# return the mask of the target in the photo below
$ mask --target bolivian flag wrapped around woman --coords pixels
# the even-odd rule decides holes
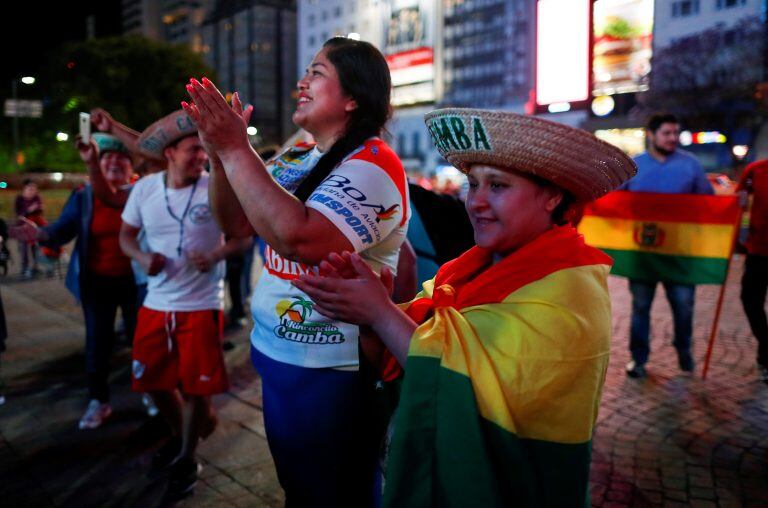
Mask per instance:
[[[476,247],[444,266],[407,308],[407,313],[420,325],[412,338],[387,470],[385,507],[587,506],[591,440],[608,361],[611,330],[610,302],[606,281],[612,260],[602,252],[584,244],[583,237],[568,225],[554,228],[492,266],[489,252]]]
[[[385,508],[471,507],[587,507],[591,442],[610,351],[611,315],[607,279],[612,261],[606,254],[588,245],[564,217],[571,203],[584,203],[599,198],[631,177],[637,168],[625,153],[586,132],[557,123],[507,112],[449,107],[428,113],[424,119],[440,153],[453,165],[468,174],[469,189],[466,204],[477,246],[443,266],[412,303],[399,307],[392,304],[382,279],[391,280],[392,275],[382,271],[381,279],[355,254],[328,257],[325,275],[304,274],[295,284],[309,295],[320,312],[367,327],[386,346],[405,372],[384,485]]]

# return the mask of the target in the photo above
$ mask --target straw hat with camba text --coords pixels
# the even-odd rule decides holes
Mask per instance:
[[[540,177],[571,193],[578,202],[587,202],[598,198],[616,188],[635,174],[637,169],[631,158],[618,148],[597,138],[586,131],[543,119],[508,112],[461,108],[447,108],[432,111],[425,115],[425,122],[439,152],[454,166],[466,173],[473,164],[486,164]]]

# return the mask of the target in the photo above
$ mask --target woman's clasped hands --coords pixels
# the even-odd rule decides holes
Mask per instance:
[[[292,281],[293,285],[308,295],[314,303],[314,308],[322,314],[332,319],[362,325],[373,325],[387,314],[388,307],[393,305],[390,298],[393,286],[393,273],[386,267],[382,268],[380,278],[358,254],[345,251],[341,254],[331,253],[328,258],[319,264],[319,274],[307,273]]]

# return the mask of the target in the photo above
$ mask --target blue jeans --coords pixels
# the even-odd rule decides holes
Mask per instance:
[[[279,481],[286,493],[286,507],[342,507],[369,508],[376,505],[378,453],[381,437],[371,432],[371,413],[364,397],[365,392],[358,372],[337,370],[326,368],[306,368],[279,362],[268,357],[251,347],[251,359],[262,380],[262,393],[265,426],[269,447],[276,466]]]
[[[630,349],[633,360],[639,364],[646,364],[650,353],[650,310],[654,297],[657,284],[635,280],[629,280],[629,286],[632,297],[632,311],[630,337]],[[664,287],[672,310],[674,325],[674,339],[673,343],[680,356],[690,355],[693,324],[693,315],[695,292],[695,286],[663,282]]]
[[[108,381],[110,370],[110,362],[115,343],[115,320],[117,309],[121,309],[124,322],[126,335],[132,342],[136,321],[136,287],[133,275],[118,277],[110,277],[84,274],[81,280],[81,303],[85,318],[86,338],[86,366],[89,394],[89,399],[96,399],[102,402],[108,402],[110,397]]]

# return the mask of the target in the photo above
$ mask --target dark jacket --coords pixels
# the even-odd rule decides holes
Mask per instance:
[[[410,220],[407,236],[417,255],[417,276],[420,284],[434,276],[441,265],[457,257],[474,245],[474,233],[463,202],[454,197],[429,191],[413,183],[409,183],[409,190],[412,214]]]
[[[93,191],[89,184],[72,192],[62,211],[60,217],[53,223],[42,227],[47,233],[49,238],[46,242],[42,242],[45,246],[59,247],[64,245],[76,237],[77,239],[71,257],[66,276],[65,284],[68,290],[80,301],[81,295],[81,279],[83,272],[83,262],[88,251],[88,244],[93,208]]]

